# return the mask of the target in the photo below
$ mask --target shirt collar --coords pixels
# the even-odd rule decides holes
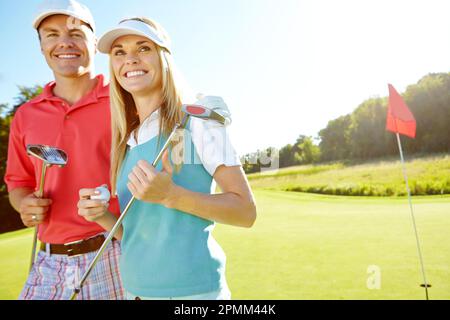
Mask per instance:
[[[95,77],[98,81],[94,90],[89,93],[82,100],[88,97],[86,101],[82,104],[97,102],[99,98],[108,97],[109,95],[109,84],[105,80],[103,75],[100,74]],[[53,94],[53,90],[57,82],[53,81],[46,85],[43,89],[42,93],[34,99],[29,102],[34,103],[39,103],[45,100],[60,99]]]
[[[144,143],[148,141],[155,136],[159,130],[160,109],[159,108],[146,118],[138,128],[132,131],[128,140],[127,143],[130,148],[133,148],[138,145]],[[138,139],[135,139],[135,133],[138,129],[137,135]]]
[[[48,100],[55,96],[53,94],[53,89],[56,83],[54,82],[56,81],[51,81],[53,82],[48,83],[43,89],[42,93],[34,99],[29,102],[34,103],[39,103],[45,100]]]
[[[96,88],[94,92],[95,92],[97,98],[108,97],[109,97],[109,84],[106,80],[103,75],[99,74],[96,78],[98,79],[97,87]]]

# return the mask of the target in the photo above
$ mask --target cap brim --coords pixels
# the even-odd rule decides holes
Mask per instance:
[[[33,22],[33,27],[37,30],[42,21],[48,17],[53,15],[57,15],[59,14],[68,16],[73,17],[79,20],[84,22],[88,25],[89,25],[91,29],[95,32],[95,27],[90,24],[89,21],[85,21],[82,17],[75,15],[71,12],[64,10],[52,10],[50,11],[44,12],[37,16]]]
[[[116,39],[122,36],[129,35],[135,35],[144,37],[148,39],[162,47],[163,47],[170,52],[169,48],[164,45],[158,41],[149,37],[146,33],[134,29],[123,27],[119,27],[121,28],[116,28],[107,32],[103,35],[102,35],[98,41],[97,48],[101,53],[109,54],[111,50],[112,45]]]

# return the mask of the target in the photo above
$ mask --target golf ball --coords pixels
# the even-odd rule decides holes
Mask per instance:
[[[105,186],[101,186],[96,188],[97,189],[95,190],[100,192],[100,194],[96,195],[92,195],[90,198],[93,200],[98,200],[107,201],[107,203],[110,199],[110,193],[108,189],[109,188],[103,187]]]

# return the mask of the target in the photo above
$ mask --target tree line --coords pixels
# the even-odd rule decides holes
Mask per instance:
[[[10,106],[5,103],[0,104],[0,178],[2,179],[0,185],[0,233],[20,229],[25,227],[22,222],[19,216],[10,205],[8,195],[7,188],[3,180],[5,175],[10,124],[15,113],[20,106],[41,93],[43,89],[42,86],[37,85],[33,87],[19,86],[19,92],[14,101],[14,105]]]
[[[398,149],[395,135],[385,130],[388,101],[388,97],[376,97],[365,100],[350,114],[341,116],[328,122],[326,128],[320,130],[316,139],[309,136],[300,135],[296,142],[285,146],[278,150],[274,148],[269,148],[244,155],[242,159],[246,173],[258,172],[267,165],[256,160],[273,156],[278,163],[280,168],[296,165],[310,164],[343,160],[366,160],[381,157],[398,155]],[[402,137],[402,148],[409,155],[415,154],[450,153],[450,73],[433,73],[425,76],[416,83],[407,87],[406,92],[402,95],[406,103],[415,117],[417,125],[416,138]],[[314,140],[321,141],[315,145]]]

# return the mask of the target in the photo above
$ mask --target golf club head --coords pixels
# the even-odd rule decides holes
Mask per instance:
[[[190,116],[200,118],[206,120],[214,120],[223,125],[227,125],[230,121],[225,117],[219,113],[213,110],[207,108],[203,106],[191,104],[185,104],[183,105],[182,106],[182,111],[186,114]]]
[[[62,150],[55,147],[48,146],[44,145],[27,145],[27,154],[31,156],[35,157],[43,161],[48,166],[56,165],[60,167],[64,167],[67,163],[68,157],[66,153]]]
[[[202,93],[198,93],[196,96],[197,102],[194,102],[194,105],[197,105],[206,106],[207,108],[216,112],[223,116],[226,120],[225,122],[225,126],[226,126],[230,125],[232,121],[231,114],[227,106],[221,97],[215,96],[206,96]]]

